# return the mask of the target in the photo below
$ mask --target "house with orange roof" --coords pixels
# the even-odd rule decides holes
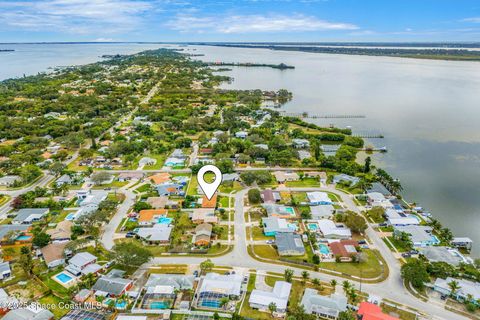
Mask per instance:
[[[201,204],[202,208],[216,208],[217,200],[217,193],[215,193],[210,200],[204,195],[202,199],[202,203]]]
[[[372,303],[366,302],[362,302],[357,313],[359,315],[359,319],[362,320],[399,320],[399,318],[391,316],[382,312],[382,309],[377,305]]]
[[[161,184],[170,181],[170,174],[165,172],[161,173],[158,173],[147,178],[154,184]]]
[[[43,159],[44,158],[45,159],[50,159],[52,155],[50,152],[46,151],[42,154]]]
[[[168,211],[164,209],[149,209],[145,210],[141,210],[139,213],[138,220],[139,225],[140,225],[144,226],[153,225],[158,218],[167,214]]]

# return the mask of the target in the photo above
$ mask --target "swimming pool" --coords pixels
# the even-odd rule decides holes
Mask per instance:
[[[154,302],[150,303],[150,309],[168,309],[170,306],[168,302],[162,301],[156,301],[158,302]]]
[[[293,223],[290,223],[287,225],[289,230],[296,231],[297,231],[297,225]]]
[[[74,220],[75,216],[75,214],[73,213],[71,213],[67,215],[65,219],[66,220],[70,221],[73,220]]]
[[[319,250],[321,254],[325,255],[329,255],[330,253],[329,247],[327,245],[323,244],[319,244]]]
[[[15,239],[18,241],[27,241],[31,239],[32,237],[33,236],[26,235],[22,235],[20,236],[19,236]]]
[[[72,281],[73,281],[73,277],[63,272],[61,272],[54,277],[61,282],[61,283],[66,284]]]
[[[123,300],[121,301],[117,301],[115,305],[116,308],[121,309],[125,309],[127,305],[127,301]]]
[[[172,218],[164,217],[166,216],[162,216],[158,218],[158,223],[161,224],[172,224],[170,223],[174,220]]]
[[[201,306],[211,308],[220,308],[221,302],[217,300],[202,300],[201,302]]]
[[[316,231],[318,230],[318,225],[315,223],[309,223],[307,226],[309,230]]]
[[[285,207],[284,210],[289,213],[293,215],[294,213],[295,215],[295,212],[293,208],[291,207]]]

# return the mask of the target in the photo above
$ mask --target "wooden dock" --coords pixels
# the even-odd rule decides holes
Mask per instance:
[[[300,113],[299,113],[282,112],[282,114],[286,116],[303,118],[318,119],[361,119],[366,118],[366,115],[354,114],[332,114],[328,115],[310,114],[306,112]]]

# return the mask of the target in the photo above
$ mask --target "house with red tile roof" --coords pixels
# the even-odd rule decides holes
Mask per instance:
[[[382,312],[381,308],[377,305],[372,303],[366,302],[361,302],[360,305],[358,312],[357,312],[359,320],[399,320],[399,318],[391,316]]]

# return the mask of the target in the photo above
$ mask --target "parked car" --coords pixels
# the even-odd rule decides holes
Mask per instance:
[[[269,244],[274,244],[275,243],[274,240],[267,240],[266,243]]]
[[[358,243],[358,244],[362,245],[360,244],[366,244],[367,243],[366,240],[359,240]]]
[[[135,237],[136,234],[133,232],[129,232],[126,234],[126,238],[131,238]]]
[[[195,270],[193,273],[194,276],[197,277],[199,276],[199,274],[198,270]]]

